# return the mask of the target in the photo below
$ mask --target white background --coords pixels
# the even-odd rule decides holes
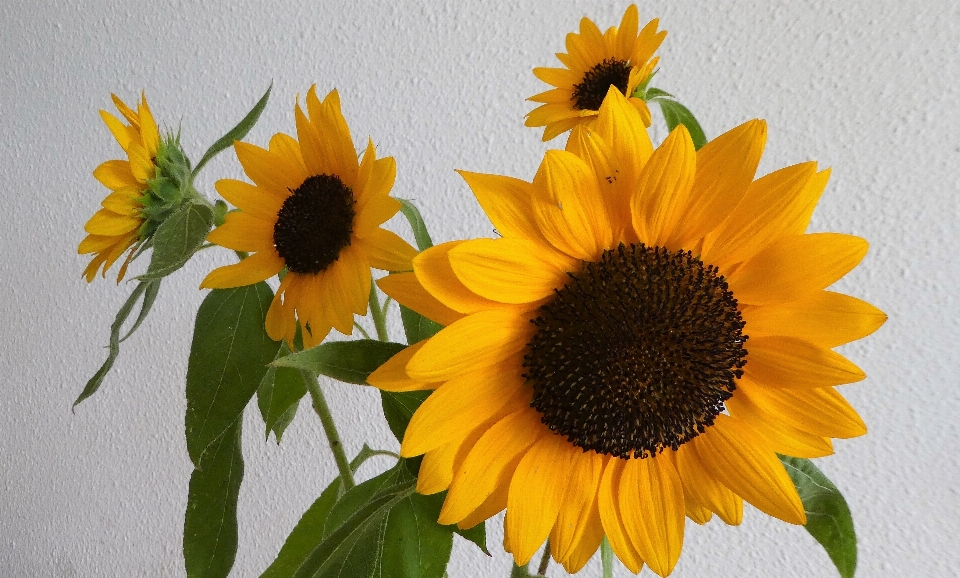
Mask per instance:
[[[203,296],[197,284],[212,267],[232,261],[227,252],[208,251],[167,281],[149,321],[130,339],[100,393],[71,412],[70,405],[104,357],[109,323],[133,286],[100,279],[88,286],[79,276],[88,260],[75,254],[83,226],[107,191],[90,176],[97,164],[123,154],[97,116],[113,92],[132,103],[144,88],[161,125],[182,129],[184,147],[194,159],[252,106],[272,80],[275,96],[248,141],[264,145],[274,131],[294,132],[293,102],[315,82],[321,94],[337,86],[356,142],[371,134],[381,153],[397,159],[395,196],[417,199],[436,241],[492,235],[492,229],[454,168],[531,178],[545,149],[538,130],[522,127],[527,97],[545,88],[531,73],[532,66],[554,66],[565,36],[587,14],[603,28],[619,22],[625,3],[564,2],[519,5],[510,1],[341,3],[295,0],[270,5],[253,2],[8,2],[0,8],[0,163],[3,355],[0,361],[0,577],[182,576],[182,523],[190,468],[183,437],[184,379],[194,313]],[[841,388],[870,426],[867,437],[835,443],[837,455],[817,461],[851,502],[860,541],[860,577],[958,575],[960,510],[958,330],[960,112],[960,13],[955,2],[707,2],[674,0],[640,4],[641,20],[658,16],[668,32],[656,85],[674,93],[696,113],[710,137],[755,116],[769,120],[769,140],[760,173],[813,158],[834,170],[811,228],[863,235],[873,244],[864,264],[839,284],[840,290],[865,298],[891,316],[875,336],[842,349],[869,374],[865,382]],[[233,577],[259,576],[277,553],[286,535],[336,471],[315,416],[304,405],[281,445],[265,441],[258,413],[247,411],[244,436],[246,474],[240,496],[240,544]],[[689,525],[677,577],[834,576],[828,557],[806,533],[748,509],[741,527]],[[366,441],[378,447],[396,447],[379,415],[375,390],[324,382],[351,455]],[[461,540],[455,545],[450,577],[508,576],[500,520],[488,525],[492,560]],[[198,184],[209,195],[216,178],[243,176],[231,151],[209,164]],[[389,463],[378,457],[361,470],[367,478]],[[598,558],[580,574],[599,577]],[[409,239],[408,228],[397,219],[391,226]]]

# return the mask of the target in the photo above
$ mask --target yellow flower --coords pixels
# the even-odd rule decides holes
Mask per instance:
[[[835,233],[804,234],[830,173],[807,161],[753,180],[767,135],[764,121],[752,120],[722,135],[696,152],[687,130],[681,125],[654,151],[637,108],[611,87],[592,128],[575,127],[565,150],[548,151],[532,184],[511,177],[461,172],[502,238],[449,242],[424,251],[413,260],[413,271],[380,279],[379,286],[403,304],[447,326],[433,337],[405,349],[370,376],[370,384],[388,391],[435,390],[414,414],[401,445],[402,456],[424,455],[417,490],[427,494],[448,490],[439,523],[470,527],[506,508],[505,547],[522,566],[549,536],[552,555],[572,573],[583,567],[606,535],[619,559],[635,573],[645,564],[662,577],[670,573],[681,553],[685,516],[702,525],[715,513],[728,524],[740,524],[744,499],[767,514],[797,525],[805,522],[804,508],[776,453],[809,458],[832,454],[831,439],[863,435],[866,426],[833,386],[862,380],[865,373],[831,348],[872,333],[886,318],[882,312],[859,299],[824,290],[858,264],[868,249],[864,239]]]
[[[534,68],[533,72],[541,80],[556,87],[527,99],[544,104],[528,113],[525,124],[531,127],[545,127],[542,141],[548,141],[580,124],[595,121],[599,108],[610,86],[614,86],[628,98],[651,75],[660,59],[652,57],[666,36],[666,31],[657,31],[659,20],[655,19],[648,22],[638,34],[638,12],[635,5],[630,5],[625,13],[619,27],[611,27],[603,34],[592,21],[585,17],[580,22],[580,33],[568,33],[566,40],[567,53],[556,54],[565,68]],[[650,126],[651,116],[645,100],[631,96],[628,101],[638,110],[645,126]]]
[[[352,332],[355,314],[365,314],[372,281],[370,267],[393,271],[409,270],[416,250],[397,235],[379,226],[397,213],[402,205],[389,196],[397,170],[393,157],[378,159],[370,140],[360,163],[335,90],[320,101],[313,85],[306,96],[307,115],[297,103],[295,113],[298,140],[280,132],[271,138],[268,150],[241,141],[233,144],[239,161],[254,184],[227,179],[216,182],[217,191],[240,211],[228,213],[224,224],[209,233],[208,241],[234,250],[254,253],[239,263],[215,269],[202,281],[201,288],[231,288],[263,281],[287,268],[265,320],[267,332],[274,341],[284,339],[292,345],[298,318],[303,330],[303,343],[307,349],[320,343],[333,327],[345,335]]]
[[[86,236],[78,247],[78,254],[95,254],[82,275],[91,283],[101,265],[103,277],[116,260],[129,248],[129,253],[118,274],[117,281],[122,280],[130,261],[144,239],[142,227],[146,220],[141,213],[143,206],[142,200],[149,189],[148,181],[154,178],[156,171],[155,161],[160,143],[159,130],[143,94],[135,112],[115,95],[111,95],[114,103],[128,124],[123,122],[108,112],[100,110],[101,117],[127,155],[127,160],[112,160],[104,162],[93,173],[94,177],[112,191],[102,202],[102,207],[85,225]]]

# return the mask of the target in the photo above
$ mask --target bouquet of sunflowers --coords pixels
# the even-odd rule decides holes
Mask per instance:
[[[439,578],[445,575],[455,534],[487,551],[485,521],[505,510],[503,547],[516,560],[511,576],[547,575],[551,559],[576,574],[599,550],[604,577],[612,576],[615,558],[631,571],[670,575],[682,551],[685,521],[738,525],[745,501],[764,513],[810,531],[845,578],[855,574],[856,543],[850,511],[839,492],[809,459],[832,454],[831,439],[863,435],[866,426],[834,387],[864,379],[864,372],[832,348],[868,335],[884,323],[885,314],[857,298],[825,290],[861,262],[867,241],[840,233],[805,233],[830,174],[809,161],[756,177],[766,138],[766,123],[752,119],[708,141],[692,113],[667,92],[652,86],[664,33],[654,19],[641,27],[636,6],[629,6],[619,24],[603,32],[586,17],[567,39],[560,66],[532,71],[551,88],[535,96],[525,125],[543,128],[544,142],[562,136],[562,147],[547,151],[536,174],[524,178],[459,171],[494,226],[496,236],[434,244],[415,204],[391,196],[397,163],[352,136],[335,89],[321,98],[314,85],[294,107],[295,136],[277,132],[264,147],[242,141],[264,109],[271,91],[194,165],[181,148],[178,134],[161,132],[144,95],[133,108],[114,96],[119,115],[100,113],[127,158],[103,162],[93,174],[110,192],[88,224],[78,252],[94,255],[83,274],[88,282],[118,263],[118,283],[134,260],[150,251],[149,261],[110,329],[109,356],[75,403],[96,393],[120,352],[120,343],[144,322],[164,281],[199,251],[218,247],[236,253],[237,263],[210,271],[200,286],[209,290],[197,314],[186,379],[186,443],[194,469],[189,483],[183,549],[187,577],[227,577],[237,549],[237,501],[243,474],[241,415],[255,398],[267,431],[280,440],[305,397],[321,421],[339,472],[302,517],[262,578],[373,576]],[[385,422],[400,443],[400,454],[365,447],[348,457],[317,376],[379,389]],[[213,156],[232,147],[248,180],[218,180],[213,203],[194,188],[194,178]],[[366,459],[383,453],[396,459],[393,467],[358,485],[353,474]],[[659,106],[670,134],[655,147],[649,135],[652,103]],[[400,211],[410,224],[417,247],[382,226]],[[390,342],[386,328],[391,312],[400,312],[406,343]],[[372,332],[356,319],[370,314]],[[342,335],[359,338],[328,340],[333,329]]]

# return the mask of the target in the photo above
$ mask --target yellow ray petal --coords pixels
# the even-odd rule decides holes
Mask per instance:
[[[472,292],[458,279],[449,262],[449,252],[464,241],[454,241],[437,245],[422,252],[413,259],[413,266],[416,277],[425,290],[447,307],[459,313],[470,313],[505,306],[493,301],[479,296]]]
[[[566,474],[570,481],[562,499],[556,522],[550,535],[551,552],[556,560],[563,561],[569,559],[580,543],[591,522],[590,513],[597,508],[596,503],[599,483],[604,464],[603,456],[593,451],[585,452],[568,443],[566,451],[571,468]],[[596,525],[599,526],[599,512],[596,510]],[[591,542],[594,536],[587,536]],[[602,527],[599,534],[602,538]]]
[[[118,236],[135,230],[144,222],[141,218],[132,216],[120,215],[112,211],[105,209],[100,209],[89,219],[85,225],[84,229],[87,233],[104,236]]]
[[[611,87],[607,94],[599,111],[598,119],[593,129],[610,147],[617,155],[617,165],[620,169],[619,179],[623,188],[632,189],[641,170],[653,153],[653,146],[649,138],[646,127],[640,114],[615,87]]]
[[[492,493],[484,500],[482,504],[456,524],[460,529],[469,529],[486,520],[498,514],[507,507],[509,491],[509,476],[499,483]],[[511,467],[511,473],[516,467],[516,463],[519,463],[519,459]]]
[[[469,289],[478,295],[498,302],[516,304],[531,303],[552,295],[555,290],[563,286],[568,279],[567,272],[579,270],[580,262],[554,250],[542,248],[531,242],[521,239],[474,239],[460,244],[449,252],[450,266],[461,282]]]
[[[361,239],[357,239],[357,246],[372,267],[389,271],[412,271],[412,260],[417,254],[417,250],[400,237],[391,231],[376,227],[372,233]]]
[[[570,444],[561,435],[547,434],[539,439],[519,462],[510,484],[504,530],[516,563],[521,566],[526,564],[547,538],[556,520],[569,480],[570,456]]]
[[[522,350],[533,334],[535,327],[530,321],[530,315],[510,310],[493,310],[476,313],[457,321],[439,332],[426,343],[407,365],[407,372],[412,378],[424,381],[441,381],[497,363]]]
[[[743,506],[742,499],[721,483],[704,469],[702,460],[698,453],[696,444],[688,443],[682,445],[675,454],[677,469],[682,481],[686,499],[691,499],[711,512],[716,513],[727,525],[738,525],[742,522]]]
[[[865,378],[864,372],[840,354],[796,338],[780,336],[764,336],[750,339],[748,343],[748,354],[744,374],[747,378],[763,386],[781,388],[820,388],[856,382]]]
[[[118,97],[114,94],[111,94],[112,100],[117,108],[128,122],[139,130],[140,119],[138,115]]]
[[[287,340],[289,348],[293,349],[293,341],[296,330],[295,310],[290,300],[289,295],[285,295],[292,283],[297,279],[297,275],[286,275],[280,285],[272,300],[265,319],[265,326],[268,336],[275,341]]]
[[[536,191],[532,204],[533,211],[541,231],[550,244],[574,258],[591,261],[596,259],[602,251],[612,245],[612,232],[598,185],[590,167],[575,155],[566,151],[550,150],[546,154],[534,183]]]
[[[617,36],[616,59],[628,61],[632,56],[634,45],[637,39],[639,20],[639,14],[635,4],[631,4],[626,10],[617,29]],[[633,66],[641,63],[633,62]]]
[[[362,239],[372,234],[385,222],[391,218],[401,210],[401,203],[395,199],[387,196],[383,196],[373,200],[366,205],[361,211],[356,214],[353,225],[353,234],[358,238]]]
[[[126,151],[130,142],[137,137],[137,132],[124,124],[112,114],[104,110],[100,110],[100,114],[102,119],[117,141],[123,150]]]
[[[833,388],[784,389],[764,387],[742,377],[738,382],[735,397],[742,396],[749,398],[770,420],[781,422],[795,428],[821,436],[835,438],[849,438],[864,435],[867,430],[865,424],[851,405]]]
[[[283,203],[290,194],[288,190],[278,195],[275,189],[263,188],[241,181],[232,179],[221,179],[216,182],[215,187],[219,194],[228,202],[242,211],[256,217],[267,220],[276,220]]]
[[[706,470],[715,478],[753,505],[767,514],[792,524],[806,524],[806,515],[794,485],[774,452],[742,422],[723,414],[719,414],[714,425],[693,440]]]
[[[771,449],[780,454],[803,458],[813,458],[822,457],[833,454],[832,442],[827,438],[798,429],[788,424],[773,418],[767,414],[748,397],[735,391],[734,396],[724,402],[730,415],[743,421],[760,436]]]
[[[685,209],[668,241],[669,246],[684,247],[701,238],[720,224],[738,205],[755,175],[767,139],[767,124],[762,120],[754,119],[726,132],[709,142],[696,153],[696,173]]]
[[[270,189],[272,193],[278,196],[283,196],[288,192],[295,190],[304,182],[300,173],[292,162],[269,151],[252,144],[236,141],[234,147],[238,159],[248,177],[261,187]]]
[[[155,176],[156,168],[154,162],[147,149],[139,143],[135,142],[131,142],[128,147],[128,156],[130,169],[135,179],[140,183],[144,185]]]
[[[634,229],[640,241],[650,246],[663,246],[673,229],[681,212],[686,206],[696,167],[696,154],[692,140],[685,126],[679,124],[654,152],[640,173],[635,191],[631,199],[630,208]],[[667,247],[674,251],[680,247]]]
[[[485,367],[445,382],[417,409],[408,426],[401,447],[401,456],[413,457],[434,449],[445,443],[462,437],[509,404],[515,411],[529,404],[533,389],[525,386],[524,369],[518,356],[492,366]]]
[[[413,272],[391,274],[378,280],[377,285],[388,295],[400,303],[423,316],[444,326],[449,325],[465,316],[464,314],[456,312],[439,301],[424,289]]]
[[[312,123],[321,137],[321,144],[326,147],[333,162],[333,173],[340,177],[345,184],[352,187],[356,182],[358,170],[358,160],[348,125],[342,115],[339,96],[336,88],[327,94],[322,103],[317,99],[315,84],[308,91],[306,100]]]
[[[616,458],[608,458],[600,483],[598,494],[598,507],[604,532],[610,543],[613,551],[624,565],[635,574],[639,574],[643,566],[643,560],[633,543],[628,536],[621,518],[620,493],[620,487],[623,469],[628,461]]]
[[[101,206],[114,213],[125,216],[135,217],[139,218],[143,206],[140,200],[141,197],[140,192],[132,188],[125,188],[112,193],[101,202]]]
[[[301,150],[303,161],[308,172],[313,175],[335,175],[334,163],[330,158],[330,152],[323,144],[313,124],[312,125],[298,102],[295,108],[295,120],[298,140]]]
[[[274,223],[239,211],[227,213],[223,224],[212,231],[207,236],[207,241],[233,250],[253,252],[267,250],[274,250],[273,234],[274,230]]]
[[[784,237],[765,248],[727,277],[730,288],[739,302],[749,304],[786,303],[816,293],[837,281],[860,263],[868,249],[868,244],[863,238],[836,233],[819,233]]]
[[[782,335],[796,337],[826,348],[832,348],[865,337],[878,329],[887,319],[886,314],[868,303],[850,296],[828,291],[820,291],[798,300],[776,305],[743,307],[741,313],[746,325],[745,332],[751,336],[770,335]]]
[[[816,206],[829,180],[831,172],[829,168],[816,173],[808,182],[805,189],[800,195],[801,201],[798,211],[797,217],[791,222],[785,223],[782,230],[783,236],[799,234],[803,234],[806,231]]]
[[[581,118],[579,116],[572,118],[563,118],[549,123],[545,129],[542,139],[545,142],[551,140],[576,126],[581,122]],[[540,125],[527,125],[530,126],[542,126]]]
[[[566,557],[558,559],[568,573],[574,574],[580,571],[587,562],[593,557],[600,545],[604,535],[603,528],[600,517],[597,498],[596,497],[584,515],[583,530],[578,541]]]
[[[93,176],[106,187],[112,190],[116,190],[127,187],[132,187],[142,191],[145,187],[135,178],[131,170],[129,162],[120,160],[111,160],[103,163],[94,170]]]
[[[146,149],[148,157],[152,159],[156,157],[158,153],[158,146],[160,138],[158,126],[153,116],[144,93],[141,96],[141,101],[138,107],[139,126],[141,135],[142,146]]]
[[[660,576],[667,576],[673,569],[681,552],[684,532],[685,510],[681,481],[671,460],[658,457],[628,460],[622,474],[619,491],[621,514],[625,529],[629,538],[649,567]]]
[[[274,154],[289,161],[290,164],[296,167],[297,173],[295,180],[302,181],[312,174],[307,170],[299,143],[292,136],[282,133],[276,133],[271,138],[269,144],[269,151]]]
[[[86,236],[79,245],[78,250],[78,254],[86,254],[104,251],[118,242],[118,238],[116,236],[106,235],[91,235]]]
[[[618,158],[607,142],[593,131],[582,124],[573,128],[566,146],[566,150],[576,155],[589,165],[597,179],[598,185],[605,203],[613,235],[613,244],[616,244],[623,239],[623,231],[632,226],[629,210],[630,197],[632,196],[632,187],[626,187],[620,177],[620,170]]]
[[[533,72],[536,77],[546,83],[554,86],[561,87],[578,83],[581,79],[576,76],[573,72],[565,68],[534,67]]]
[[[450,524],[459,522],[476,509],[499,487],[509,485],[517,465],[529,447],[548,431],[540,422],[539,414],[533,408],[524,408],[503,418],[482,435],[455,473],[438,520],[440,524]]]
[[[410,360],[427,341],[423,340],[400,351],[369,375],[367,379],[368,384],[386,391],[399,392],[431,389],[435,389],[440,385],[436,383],[428,383],[412,379],[406,372],[406,367]]]
[[[534,189],[532,184],[512,177],[475,173],[459,170],[458,172],[465,180],[498,233],[505,238],[516,238],[529,240],[544,246],[548,246],[532,215],[531,200],[534,195]]]
[[[200,289],[231,288],[249,285],[265,280],[277,274],[285,264],[275,250],[264,250],[250,256],[239,263],[218,268],[210,272],[201,283]]]

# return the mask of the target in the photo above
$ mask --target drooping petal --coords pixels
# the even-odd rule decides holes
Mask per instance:
[[[696,444],[688,443],[682,445],[675,454],[677,469],[682,481],[686,499],[690,499],[717,515],[728,525],[738,525],[742,522],[743,506],[742,499],[721,483],[704,469],[703,461],[698,453]]]
[[[257,252],[239,263],[218,268],[210,272],[201,283],[200,289],[232,288],[249,285],[263,281],[277,274],[284,266],[284,261],[273,249]]]
[[[628,536],[621,515],[620,489],[622,473],[627,461],[616,458],[608,458],[600,483],[598,495],[598,507],[604,532],[610,543],[613,551],[624,565],[635,574],[639,574],[643,566],[643,561],[636,547]]]
[[[566,450],[571,468],[567,475],[570,481],[563,497],[556,522],[550,535],[551,549],[554,558],[561,561],[568,559],[580,543],[590,523],[590,511],[596,509],[597,492],[605,461],[603,456],[593,451],[585,452],[569,443]],[[596,514],[596,522],[599,527],[599,513],[597,509]],[[599,535],[602,537],[602,527]]]
[[[667,576],[673,569],[679,557],[683,544],[685,512],[683,490],[680,478],[671,460],[659,457],[628,460],[622,474],[619,490],[620,510],[625,530],[631,541],[650,568],[660,576]]]
[[[104,236],[118,236],[135,230],[142,224],[143,220],[137,217],[121,215],[109,210],[101,209],[96,212],[86,223],[84,229],[87,233]]]

